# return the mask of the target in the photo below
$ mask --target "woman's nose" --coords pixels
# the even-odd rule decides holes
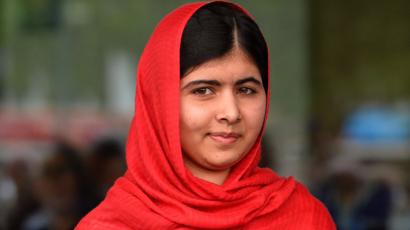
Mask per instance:
[[[216,115],[216,119],[221,122],[225,122],[230,124],[238,122],[241,118],[241,115],[238,102],[234,95],[232,94],[229,94],[221,96],[220,101],[218,107],[218,111]]]

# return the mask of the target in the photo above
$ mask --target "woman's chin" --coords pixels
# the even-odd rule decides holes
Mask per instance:
[[[218,159],[216,160],[208,160],[206,166],[210,171],[223,171],[230,170],[236,163],[240,161],[240,159],[228,159],[224,160]]]

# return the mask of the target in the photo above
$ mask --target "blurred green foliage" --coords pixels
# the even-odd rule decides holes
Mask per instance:
[[[313,0],[311,7],[311,77],[313,111],[326,126],[337,133],[340,122],[346,114],[362,104],[371,103],[385,103],[390,104],[398,102],[405,102],[410,103],[410,48],[410,15],[408,11],[410,7],[410,2],[405,0],[377,1],[364,0],[360,1],[328,0]]]

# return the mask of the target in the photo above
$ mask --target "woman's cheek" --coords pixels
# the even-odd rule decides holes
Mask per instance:
[[[190,106],[184,105],[186,106],[182,106],[181,114],[182,122],[184,125],[192,131],[196,130],[200,130],[207,126],[206,123],[210,116],[210,112],[207,108],[206,106],[192,105],[188,105]]]
[[[247,115],[243,114],[242,115],[247,117],[248,122],[250,122],[252,127],[255,128],[259,129],[262,127],[265,116],[266,104],[266,100],[262,99],[259,100],[255,101],[254,101],[250,103],[246,104],[243,111],[247,113],[245,114]]]

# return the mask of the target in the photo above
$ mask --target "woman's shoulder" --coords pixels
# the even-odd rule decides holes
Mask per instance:
[[[307,188],[301,183],[296,181],[295,189],[294,190],[288,199],[289,200],[282,205],[284,205],[283,209],[288,211],[285,212],[287,213],[283,213],[283,218],[289,220],[289,222],[296,222],[303,223],[303,229],[336,229],[335,225],[331,217],[329,212],[325,206],[317,198],[313,196]]]
[[[112,229],[121,230],[144,229],[170,229],[169,227],[174,225],[156,215],[152,212],[145,210],[144,206],[138,206],[141,208],[140,212],[132,214],[125,212],[119,207],[115,207],[103,202],[84,217],[78,224],[74,230],[101,230]]]
[[[118,211],[117,212],[106,202],[104,201],[101,203],[84,217],[78,224],[74,230],[92,230],[113,229],[133,229],[127,224],[122,221]]]
[[[301,183],[297,181],[295,181],[295,188],[290,199],[292,199],[298,203],[300,207],[300,208],[308,210],[312,209],[317,209],[317,208],[321,209],[325,209],[327,210],[325,206],[315,197],[314,197],[306,186]]]
[[[117,187],[113,187],[109,192],[104,200],[81,220],[76,227],[75,230],[95,230],[116,229],[120,230],[141,229],[167,229],[171,224],[163,218],[150,210],[138,199],[131,197],[132,195]]]

